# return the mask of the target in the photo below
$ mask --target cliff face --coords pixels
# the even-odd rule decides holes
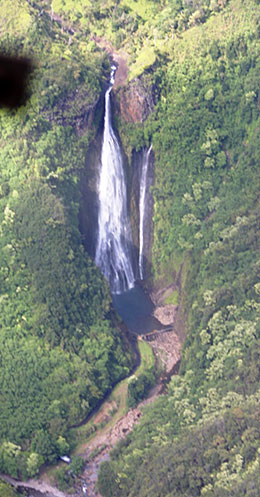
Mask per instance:
[[[102,137],[103,133],[104,99],[104,95],[102,95],[97,106],[93,108],[93,112],[98,129],[95,138],[90,145],[86,158],[86,164],[81,176],[80,184],[81,192],[81,201],[79,221],[85,247],[90,255],[94,258],[97,232],[98,218],[98,181],[101,164]],[[152,86],[148,78],[143,77],[133,81],[127,86],[117,86],[113,91],[112,103],[113,113],[126,122],[136,123],[145,121],[156,105]],[[119,136],[126,176],[128,193],[130,201],[129,206],[131,219],[133,242],[133,254],[135,270],[135,274],[138,275],[139,225],[140,181],[144,158],[145,149],[138,152],[132,150],[131,156],[127,157],[125,154]],[[153,199],[151,194],[148,194],[145,217],[144,250],[146,273],[149,274],[149,264],[152,233]],[[151,156],[147,181],[148,187],[150,187],[154,179],[154,160]],[[114,122],[114,130],[116,133],[116,122]],[[91,111],[88,118],[91,123]]]
[[[115,111],[121,120],[134,124],[143,123],[154,109],[157,100],[156,91],[152,84],[150,76],[148,74],[132,81],[128,85],[116,87],[114,102]],[[140,215],[139,211],[140,195],[140,182],[146,154],[148,150],[144,149],[137,151],[133,149],[129,158],[130,169],[129,182],[130,206],[132,231],[134,246],[138,248],[140,243],[139,236],[139,229]],[[144,246],[145,274],[148,277],[150,270],[151,249],[153,228],[152,220],[153,216],[153,198],[149,190],[154,181],[154,157],[151,153],[149,164],[147,178],[147,186],[148,192],[146,197],[145,214]],[[127,137],[124,137],[124,142],[127,143]]]
[[[81,196],[79,216],[79,227],[83,237],[84,246],[93,259],[95,255],[95,244],[98,226],[98,209],[99,205],[98,196],[98,185],[99,173],[101,166],[102,133],[102,128],[101,126],[95,138],[90,146],[86,157],[85,166],[81,173],[80,184],[80,190]]]
[[[116,92],[117,111],[124,120],[129,123],[137,123],[145,121],[153,110],[156,102],[155,92],[153,87],[151,84],[149,76],[141,76],[143,77],[131,81],[127,86],[119,87]]]

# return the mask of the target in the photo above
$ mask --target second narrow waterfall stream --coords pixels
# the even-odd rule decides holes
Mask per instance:
[[[143,161],[141,173],[140,184],[139,210],[139,218],[140,216],[139,225],[139,271],[140,279],[143,280],[144,278],[144,241],[145,219],[145,210],[148,190],[147,185],[147,180],[149,161],[150,156],[152,148],[151,144],[149,148],[143,151]]]

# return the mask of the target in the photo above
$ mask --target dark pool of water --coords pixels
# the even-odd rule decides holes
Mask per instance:
[[[145,334],[155,329],[162,328],[161,324],[152,314],[154,309],[154,305],[149,297],[140,286],[136,283],[135,287],[121,294],[113,294],[112,297],[114,307],[125,323],[130,331],[139,334]]]

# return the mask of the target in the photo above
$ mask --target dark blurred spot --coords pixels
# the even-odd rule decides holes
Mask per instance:
[[[32,64],[28,59],[22,58],[16,58],[8,56],[0,55],[0,106],[15,108],[25,103],[27,95],[27,79],[32,70]]]

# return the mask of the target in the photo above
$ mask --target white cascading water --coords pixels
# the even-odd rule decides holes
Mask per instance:
[[[145,209],[147,193],[148,193],[147,180],[149,161],[150,156],[152,148],[152,143],[148,150],[144,150],[142,165],[140,184],[139,209],[139,269],[139,275],[141,280],[145,279],[144,278],[144,239]]]
[[[131,231],[127,206],[127,191],[122,156],[119,144],[112,127],[110,95],[114,82],[116,67],[112,65],[110,79],[110,84],[105,96],[105,108],[103,140],[101,158],[101,166],[99,182],[99,203],[98,226],[98,233],[95,257],[95,262],[109,282],[112,293],[121,293],[129,289],[134,287],[135,280],[132,262],[131,245]]]

